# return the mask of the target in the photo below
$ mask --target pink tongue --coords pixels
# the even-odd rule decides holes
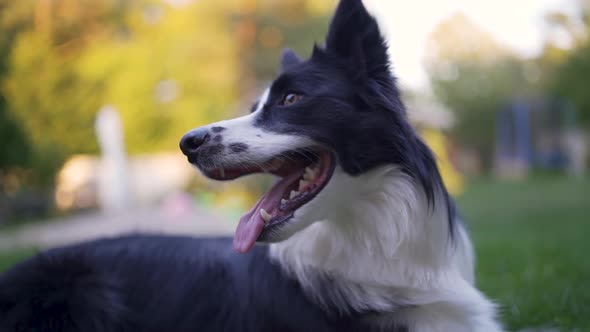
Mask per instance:
[[[251,249],[263,230],[265,224],[260,214],[260,209],[263,208],[270,214],[279,206],[280,201],[288,187],[303,174],[303,170],[293,173],[281,179],[267,192],[262,196],[252,209],[241,217],[234,236],[233,245],[235,251],[242,253],[246,253]]]

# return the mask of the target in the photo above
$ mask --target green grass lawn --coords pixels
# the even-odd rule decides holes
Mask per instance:
[[[478,259],[477,273],[478,285],[487,295],[496,300],[501,307],[502,320],[511,331],[529,327],[555,327],[562,331],[590,331],[590,245],[587,238],[590,234],[590,181],[558,178],[544,178],[529,182],[494,182],[480,181],[471,184],[466,192],[458,201],[475,243]]]
[[[526,182],[504,182],[480,180],[470,184],[467,191],[458,201],[463,215],[470,230],[477,249],[478,259],[478,286],[490,297],[496,300],[501,307],[502,319],[508,329],[513,331],[528,327],[555,327],[563,331],[590,331],[590,246],[586,239],[590,234],[590,181],[559,178],[541,178]],[[0,253],[0,271],[31,254],[32,250]]]

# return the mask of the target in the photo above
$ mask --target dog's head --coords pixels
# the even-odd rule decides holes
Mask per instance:
[[[432,191],[428,177],[432,166],[423,158],[432,159],[429,150],[421,143],[408,123],[393,76],[390,72],[386,45],[375,20],[366,10],[360,0],[342,0],[332,20],[324,47],[315,46],[310,59],[302,60],[289,49],[282,53],[282,71],[254,105],[249,115],[212,124],[192,130],[181,139],[180,146],[190,163],[198,167],[208,177],[218,180],[229,180],[249,174],[263,172],[274,174],[281,178],[240,221],[234,240],[234,248],[242,253],[248,251],[255,241],[270,242],[282,240],[316,221],[330,219],[331,210],[337,210],[338,204],[351,204],[341,185],[334,184],[336,177],[352,178],[385,164],[393,164],[424,185],[427,193]]]

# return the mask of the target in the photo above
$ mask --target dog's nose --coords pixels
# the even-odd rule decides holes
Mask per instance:
[[[179,146],[184,155],[189,156],[195,154],[198,148],[208,140],[209,136],[209,130],[205,128],[197,128],[185,134],[180,141]]]

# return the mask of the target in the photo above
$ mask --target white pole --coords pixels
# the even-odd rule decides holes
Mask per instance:
[[[126,155],[125,151],[123,129],[119,114],[115,107],[108,105],[101,108],[98,113],[96,120],[96,131],[99,144],[101,151],[101,162],[99,167],[98,184],[99,203],[104,212],[123,210],[128,207],[131,203]]]

